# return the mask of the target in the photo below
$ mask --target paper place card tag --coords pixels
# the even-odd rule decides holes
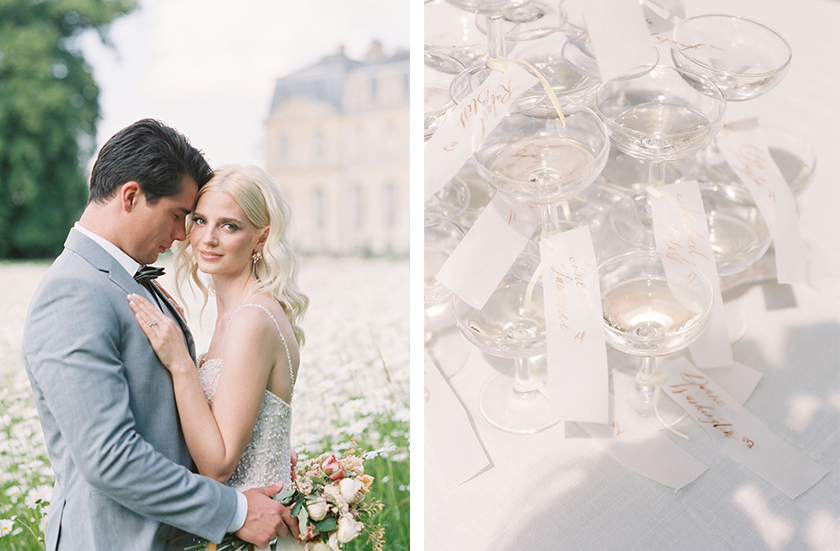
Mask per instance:
[[[502,195],[497,194],[478,217],[469,231],[453,251],[437,273],[435,279],[447,287],[462,300],[475,309],[481,309],[524,248],[540,222],[540,216],[534,207],[520,204],[513,205],[507,202]]]
[[[609,418],[609,378],[597,264],[591,237],[587,225],[543,238],[540,248],[546,331],[546,356],[548,371],[548,388],[553,408],[561,420],[607,423]]]
[[[614,409],[611,418],[611,424],[578,423],[586,433],[612,457],[621,464],[632,471],[669,487],[680,489],[693,481],[707,470],[707,466],[685,451],[660,431],[652,428],[646,419],[642,418],[628,406],[619,400],[611,400]]]
[[[749,123],[744,122],[722,128],[717,138],[717,144],[727,162],[751,193],[767,225],[773,240],[776,256],[777,282],[785,284],[810,283],[808,260],[799,222],[794,195],[780,170],[770,155],[768,146],[759,128],[750,128]]]
[[[753,392],[763,375],[760,371],[745,365],[734,362],[731,366],[704,369],[703,373],[707,375],[725,390],[738,404],[743,405]]]
[[[666,36],[666,32],[669,36],[677,22],[685,18],[685,10],[681,3],[677,2],[661,4],[658,2],[642,2],[642,11],[649,32],[653,35]],[[661,43],[658,39],[654,43]]]
[[[641,7],[638,2],[623,0],[587,0],[579,3],[584,15],[587,30],[597,62],[602,81],[611,80],[650,61],[652,46]]]
[[[473,153],[481,142],[498,124],[510,108],[512,102],[530,88],[539,82],[538,78],[519,65],[511,62],[504,72],[494,70],[480,86],[458,104],[424,147],[424,200],[427,200],[450,181]]]
[[[490,461],[474,430],[470,419],[463,406],[429,355],[424,354],[424,398],[425,402],[424,415],[426,440],[443,471],[440,475],[447,487],[454,487],[469,479],[489,465]]]
[[[698,266],[711,282],[714,290],[714,305],[708,329],[689,349],[696,364],[701,367],[719,367],[731,364],[733,359],[725,312],[716,265],[701,195],[696,180],[648,188],[653,211],[653,224],[657,249],[662,256],[670,279],[680,267],[666,261],[673,258],[686,260]]]
[[[662,385],[662,390],[677,402],[689,415],[703,427],[708,435],[721,446],[722,451],[754,472],[793,499],[812,486],[829,472],[784,441],[745,409],[718,384],[683,357],[660,364],[660,371],[667,379]]]

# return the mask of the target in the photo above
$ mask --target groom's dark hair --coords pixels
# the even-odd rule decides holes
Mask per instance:
[[[157,120],[147,118],[140,120],[121,130],[108,140],[99,153],[92,170],[88,203],[105,201],[113,197],[117,189],[126,182],[133,181],[138,183],[149,203],[154,203],[163,197],[180,194],[184,177],[188,175],[201,187],[214,175],[202,152],[192,146],[187,138],[176,130]]]

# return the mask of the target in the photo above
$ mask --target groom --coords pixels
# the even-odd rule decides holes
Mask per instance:
[[[186,532],[218,543],[227,531],[262,548],[273,538],[298,533],[297,523],[286,508],[269,497],[280,490],[281,484],[240,492],[189,471],[192,464],[179,424],[171,380],[137,323],[126,299],[128,293],[144,293],[181,324],[190,352],[194,354],[193,339],[174,305],[153,286],[142,287],[132,278],[140,266],[151,263],[176,240],[185,239],[185,218],[193,208],[197,192],[213,175],[208,163],[183,135],[156,120],[144,119],[116,133],[101,150],[92,171],[89,200],[83,215],[68,236],[64,250],[46,274],[32,300],[25,326],[23,355],[56,478],[46,529],[46,550],[151,550],[182,549],[189,539],[177,537]]]

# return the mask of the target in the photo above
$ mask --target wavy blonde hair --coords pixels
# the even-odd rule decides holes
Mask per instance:
[[[250,293],[266,292],[281,304],[290,323],[299,346],[304,344],[304,333],[299,324],[304,315],[309,303],[308,297],[300,291],[297,281],[299,262],[296,249],[287,239],[286,232],[291,216],[287,197],[276,182],[265,170],[253,165],[243,166],[236,164],[228,164],[216,169],[211,180],[200,189],[196,201],[205,193],[214,190],[225,191],[243,211],[247,219],[259,230],[268,226],[269,232],[262,250],[262,255],[253,268],[258,281]],[[190,216],[186,226],[187,237],[176,246],[175,264],[176,268],[176,283],[180,292],[182,283],[189,279],[200,289],[204,297],[203,310],[209,299],[210,288],[199,275],[198,267],[189,237],[194,222]]]

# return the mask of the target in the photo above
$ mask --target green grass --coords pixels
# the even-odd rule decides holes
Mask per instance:
[[[390,445],[385,452],[365,461],[365,472],[376,478],[369,495],[379,500],[385,506],[372,520],[383,527],[385,532],[385,542],[384,549],[388,551],[406,551],[410,548],[409,539],[410,483],[410,462],[408,450],[409,424],[383,415],[373,419],[368,430],[355,438],[357,448],[364,452],[380,449],[387,441]],[[304,456],[314,457],[326,452],[338,453],[344,450],[349,441],[338,442],[331,438],[325,438],[320,442],[312,445],[302,452]],[[371,550],[372,546],[361,536],[346,545],[348,551]]]
[[[48,495],[54,481],[37,417],[28,388],[10,390],[6,386],[0,396],[0,467],[0,551],[31,551],[45,548],[43,531],[49,506]],[[374,517],[374,522],[381,525],[385,532],[385,550],[390,551],[409,550],[410,464],[408,449],[409,424],[390,415],[381,415],[369,420],[368,429],[355,437],[357,447],[363,451],[377,450],[388,444],[387,450],[365,461],[366,473],[376,478],[369,495],[381,501],[385,507]],[[351,440],[331,436],[310,444],[299,451],[301,458],[314,457],[326,452],[340,453]],[[361,536],[346,546],[347,551],[369,550],[372,546]]]
[[[48,499],[54,480],[49,464],[38,420],[27,388],[14,390],[4,385],[0,402],[0,541],[0,551],[30,551],[45,548],[43,532],[48,506]]]

